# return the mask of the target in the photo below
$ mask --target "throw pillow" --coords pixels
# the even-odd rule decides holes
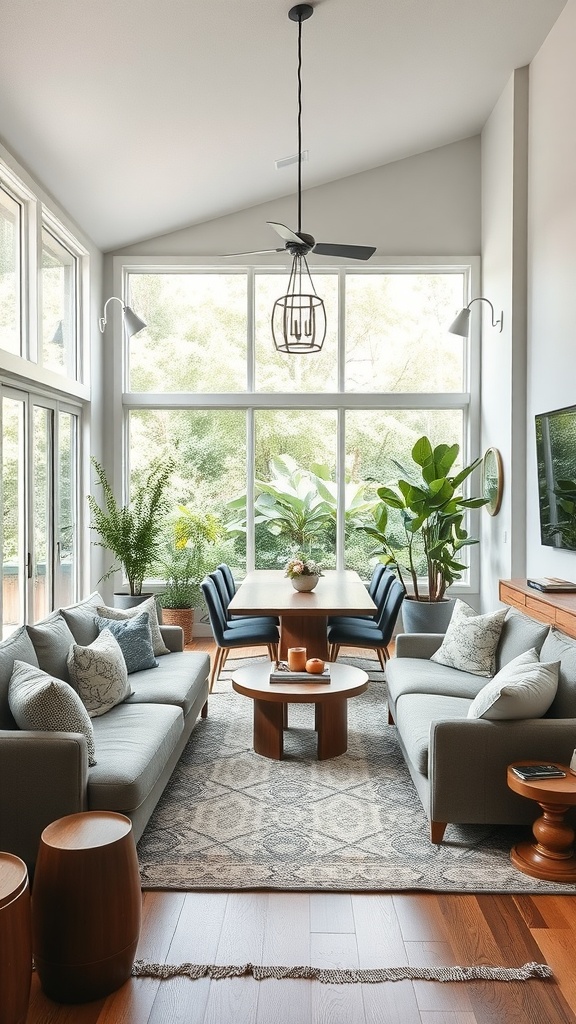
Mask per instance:
[[[109,629],[103,629],[93,642],[87,646],[76,644],[71,645],[68,660],[68,666],[71,682],[78,692],[90,718],[101,716],[131,695],[133,691],[128,680],[127,666],[121,648]]]
[[[97,616],[96,621],[97,628],[101,631],[108,630],[116,640],[124,657],[127,673],[131,674],[145,669],[159,667],[154,654],[149,624],[149,617],[147,613],[142,614],[127,620],[116,620]]]
[[[96,608],[103,604],[103,598],[98,592],[94,592],[88,598],[71,606],[60,609],[61,613],[74,636],[75,642],[87,647],[97,637],[98,631],[95,622]]]
[[[472,702],[468,712],[468,718],[481,718],[491,720],[512,720],[539,718],[545,714],[554,699],[558,684],[559,662],[543,663],[539,661],[536,649],[531,649],[512,660],[486,684]]]
[[[60,612],[56,612],[37,624],[27,626],[27,630],[34,646],[39,665],[42,670],[50,675],[68,682],[67,658],[70,646],[74,642],[75,638],[65,620]]]
[[[154,655],[158,656],[170,653],[169,649],[165,645],[161,634],[155,597],[153,595],[133,608],[127,609],[110,608],[105,606],[99,606],[96,610],[98,615],[110,619],[119,620],[130,619],[144,612],[148,613]]]
[[[69,684],[53,677],[39,669],[24,662],[16,660],[12,671],[8,696],[11,712],[20,729],[39,731],[59,731],[81,733],[86,737],[88,753],[88,762],[90,766],[96,765],[93,727],[87,712],[79,696]]]
[[[454,610],[443,641],[439,649],[431,656],[431,660],[443,665],[478,675],[490,677],[495,674],[495,655],[507,609],[487,614],[478,614],[468,605],[460,600],[456,600]]]
[[[576,718],[576,641],[555,628],[550,628],[540,652],[541,660],[548,662],[559,661],[560,665],[559,669],[558,690],[547,717],[556,718]]]
[[[21,660],[38,668],[38,660],[30,637],[25,626],[22,626],[0,643],[0,729],[10,729],[15,727],[14,719],[9,709],[8,696],[9,684],[15,660]]]

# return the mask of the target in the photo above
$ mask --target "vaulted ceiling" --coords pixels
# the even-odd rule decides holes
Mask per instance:
[[[296,87],[297,25],[287,17],[292,0],[74,0],[3,0],[0,33],[0,138],[101,249],[108,250],[289,194],[296,191],[296,166],[277,171],[274,161],[296,154]],[[314,0],[314,16],[302,25],[303,145],[310,159],[302,165],[304,189],[478,134],[513,70],[531,62],[567,0]]]

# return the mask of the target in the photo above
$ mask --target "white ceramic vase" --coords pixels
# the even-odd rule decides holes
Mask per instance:
[[[319,578],[317,575],[305,575],[291,578],[291,583],[295,590],[302,592],[310,592],[315,588],[318,582]]]

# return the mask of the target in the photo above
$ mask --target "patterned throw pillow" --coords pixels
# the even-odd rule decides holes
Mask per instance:
[[[69,684],[53,677],[39,669],[16,659],[10,680],[8,696],[11,712],[20,729],[39,731],[63,731],[83,734],[87,740],[88,760],[90,766],[96,765],[93,727],[87,712],[79,696]]]
[[[531,649],[512,660],[486,684],[474,699],[468,711],[468,718],[481,718],[489,720],[514,720],[540,718],[545,714],[554,699],[558,685],[559,663],[540,663],[536,649]]]
[[[154,655],[149,624],[149,617],[147,612],[127,620],[115,620],[98,616],[95,621],[99,631],[108,630],[116,640],[122,652],[128,674],[151,668],[156,668],[159,664]]]
[[[431,660],[443,665],[468,672],[472,674],[490,677],[495,674],[495,655],[507,609],[487,614],[477,614],[468,604],[456,599],[453,613],[443,641],[439,649],[431,656]]]
[[[163,641],[159,623],[155,597],[153,595],[131,609],[125,609],[111,608],[104,606],[98,606],[96,610],[97,615],[110,619],[119,620],[130,619],[145,612],[149,614],[149,625],[152,638],[153,650],[154,655],[158,656],[170,653]]]
[[[131,695],[133,691],[128,680],[127,666],[121,648],[109,629],[104,629],[88,647],[72,643],[68,658],[68,668],[71,682],[79,694],[90,718],[101,716]]]

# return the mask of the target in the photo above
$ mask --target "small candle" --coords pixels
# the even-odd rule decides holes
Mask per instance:
[[[306,648],[302,647],[296,647],[294,648],[289,648],[287,653],[288,663],[288,667],[290,671],[305,671],[306,667],[307,655]]]

